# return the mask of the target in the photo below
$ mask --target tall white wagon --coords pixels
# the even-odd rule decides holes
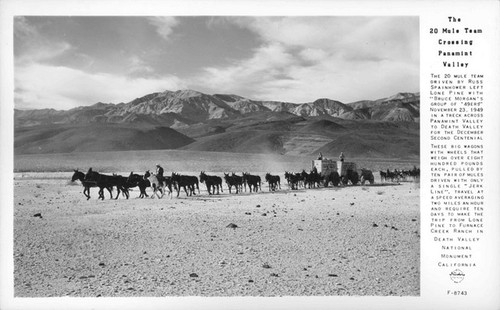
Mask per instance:
[[[312,169],[316,168],[317,172],[323,176],[329,174],[330,172],[334,172],[337,171],[337,162],[333,160],[329,159],[318,159],[312,161]]]
[[[336,161],[329,159],[317,159],[312,161],[312,169],[316,169],[318,173],[324,176],[328,175],[332,172],[337,172],[339,175],[342,183],[347,184],[350,180],[352,184],[356,184],[359,180],[359,175],[357,171],[357,167],[356,163],[352,162],[348,162]]]

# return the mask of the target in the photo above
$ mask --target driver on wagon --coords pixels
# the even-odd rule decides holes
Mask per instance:
[[[344,162],[344,159],[345,157],[343,152],[341,152],[341,154],[339,156],[340,161],[343,162]]]

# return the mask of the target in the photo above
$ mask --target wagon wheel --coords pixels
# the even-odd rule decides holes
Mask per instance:
[[[369,178],[368,179],[371,185],[374,184],[374,178],[373,174],[370,174]]]
[[[351,173],[350,180],[353,185],[356,185],[359,181],[359,174],[355,171],[354,171]]]
[[[334,173],[332,180],[332,183],[334,187],[335,187],[339,186],[339,184],[341,180],[340,179],[340,175],[339,177],[338,173]]]

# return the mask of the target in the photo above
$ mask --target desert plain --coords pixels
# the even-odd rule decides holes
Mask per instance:
[[[83,188],[79,182],[71,182],[72,171],[68,167],[90,167],[91,163],[100,162],[95,171],[131,173],[133,167],[154,167],[155,161],[137,161],[140,155],[128,153],[119,156],[136,159],[131,161],[98,160],[102,155],[71,155],[70,159],[57,155],[44,157],[16,157],[14,179],[14,292],[16,297],[35,297],[202,296],[418,296],[420,292],[420,219],[418,182],[381,182],[377,172],[375,184],[308,189],[290,190],[283,178],[284,169],[294,170],[309,169],[310,159],[283,158],[280,168],[276,163],[266,167],[264,158],[248,155],[243,158],[249,170],[264,177],[266,170],[281,175],[281,190],[270,192],[265,181],[260,192],[229,193],[224,184],[224,193],[208,196],[204,184],[200,184],[200,193],[188,198],[182,191],[179,197],[166,196],[162,199],[138,198],[139,189],[130,190],[130,198],[109,199],[109,193],[105,192],[105,201],[97,200],[97,188],[91,189],[92,198],[88,200],[82,194]],[[207,162],[218,163],[207,168],[207,173],[221,175],[244,165],[239,156],[204,153],[211,158],[179,168],[184,174],[198,175]],[[194,153],[176,153],[177,159],[168,161],[165,167],[167,175],[178,164],[202,156]],[[367,162],[361,164],[375,171],[380,167],[413,167],[407,162]]]

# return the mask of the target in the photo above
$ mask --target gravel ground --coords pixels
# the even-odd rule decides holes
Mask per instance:
[[[151,296],[330,296],[339,295],[388,296],[418,296],[420,292],[420,237],[419,184],[409,183],[290,191],[285,184],[280,192],[269,193],[265,183],[262,193],[229,194],[225,189],[223,194],[210,196],[202,189],[200,196],[186,197],[182,191],[179,198],[138,199],[138,190],[132,191],[130,199],[110,200],[108,192],[104,201],[97,201],[97,189],[91,189],[92,198],[86,201],[79,182],[70,183],[71,173],[17,173],[14,180],[14,284],[16,297],[74,296],[80,297]]]

